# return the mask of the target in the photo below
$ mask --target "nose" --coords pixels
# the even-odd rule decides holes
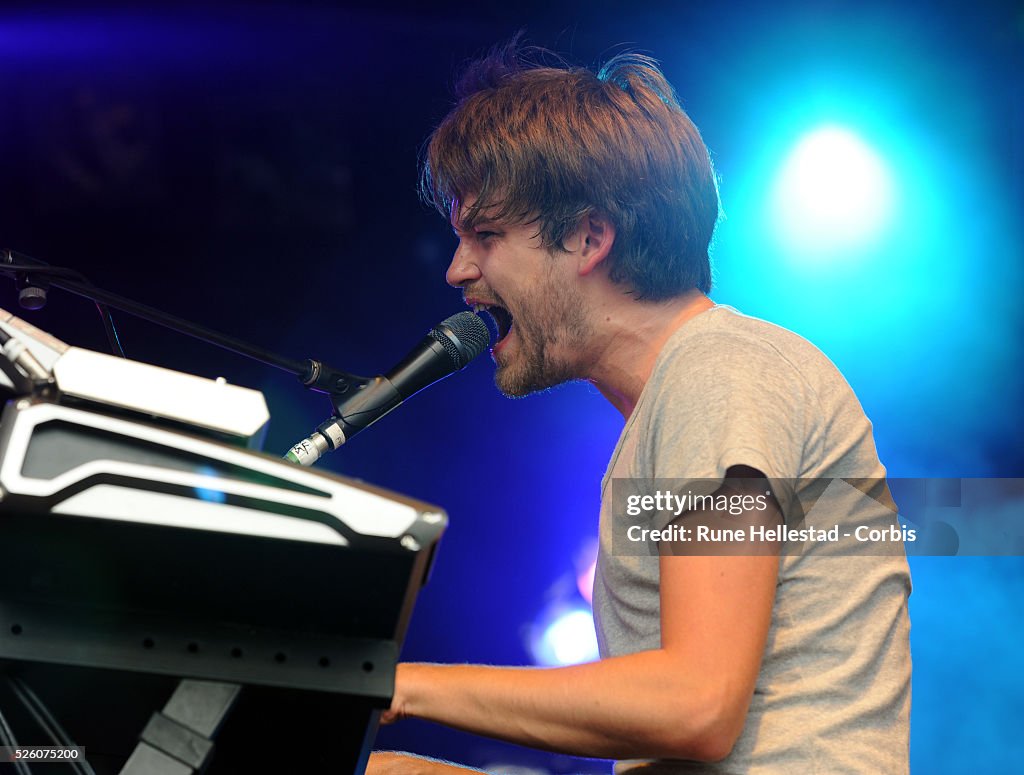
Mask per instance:
[[[471,256],[465,245],[460,243],[455,251],[451,262],[446,273],[446,282],[453,287],[460,287],[481,277],[479,268]]]

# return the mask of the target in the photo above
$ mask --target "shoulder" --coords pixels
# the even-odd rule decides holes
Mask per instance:
[[[687,322],[665,345],[644,391],[639,420],[647,461],[678,460],[682,454],[690,461],[702,455],[713,462],[716,473],[731,464],[746,464],[768,474],[790,477],[850,469],[878,471],[870,424],[852,389],[832,362],[808,340],[779,326],[741,314],[728,307],[716,307]],[[730,450],[755,451],[757,455],[734,456]],[[844,466],[834,467],[836,459],[842,459]]]
[[[848,387],[836,368],[822,352],[803,337],[774,324],[741,314],[730,307],[718,306],[692,319],[673,334],[660,353],[645,389],[647,403],[657,406],[674,405],[702,413],[727,404],[735,410],[745,405],[771,403],[776,406],[817,407],[820,395]]]
[[[694,318],[676,331],[663,348],[651,378],[653,382],[682,371],[696,373],[720,373],[727,376],[766,376],[753,373],[757,368],[769,368],[773,372],[780,372],[812,384],[840,376],[835,366],[816,346],[796,333],[764,320],[742,314],[730,307],[719,305]]]
[[[715,307],[692,319],[674,333],[661,352],[644,391],[637,423],[641,440],[639,462],[645,471],[696,470],[711,472],[716,479],[731,465],[749,465],[768,475],[794,477],[804,470],[804,454],[816,454],[820,434],[844,403],[853,394],[833,364],[811,343],[794,333],[773,324],[741,314],[729,307]]]

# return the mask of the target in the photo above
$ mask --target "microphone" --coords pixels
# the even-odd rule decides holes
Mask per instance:
[[[422,389],[461,369],[491,345],[491,334],[486,324],[472,312],[464,311],[448,318],[436,326],[395,366],[385,374],[376,376],[357,388],[353,394],[331,395],[335,414],[306,439],[293,446],[285,456],[287,460],[309,467],[328,451],[336,449],[357,433],[375,422]]]

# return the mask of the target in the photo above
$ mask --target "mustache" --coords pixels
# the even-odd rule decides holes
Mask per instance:
[[[464,304],[469,304],[471,299],[477,303],[492,306],[500,306],[507,309],[505,302],[500,296],[487,289],[482,286],[468,286],[463,289],[462,299]]]

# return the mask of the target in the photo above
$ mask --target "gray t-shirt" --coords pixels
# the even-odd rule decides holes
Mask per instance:
[[[722,480],[730,465],[758,468],[781,493],[784,480],[795,481],[797,490],[837,477],[878,482],[886,475],[874,447],[871,425],[846,381],[820,350],[793,333],[719,305],[690,319],[667,342],[621,435],[602,483],[600,546],[593,601],[601,655],[607,657],[660,648],[659,563],[657,556],[637,556],[621,551],[623,532],[638,518],[612,512],[612,479]],[[911,580],[901,542],[887,556],[850,552],[850,544],[809,543],[788,548],[781,559],[769,635],[744,729],[729,758],[714,764],[685,761],[617,762],[616,772],[785,774],[907,773],[911,674],[907,604]],[[864,501],[891,518],[892,513],[841,480],[828,490],[832,507],[804,509],[800,524],[813,526],[819,512],[823,528],[837,521],[845,527],[879,518],[864,511]],[[787,524],[797,521],[800,491],[792,502],[780,498]],[[859,496],[841,513],[847,491]]]

